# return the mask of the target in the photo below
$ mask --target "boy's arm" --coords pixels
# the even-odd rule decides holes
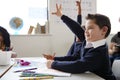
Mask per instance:
[[[77,17],[77,21],[81,26],[82,22],[82,15],[78,15]]]
[[[62,20],[70,29],[81,41],[84,41],[85,40],[84,31],[79,24],[70,18],[64,15],[62,15],[61,18]]]
[[[86,55],[84,59],[77,60],[75,61],[61,61],[63,62],[59,61],[54,61],[51,66],[54,70],[55,69],[66,72],[73,73],[82,73],[86,71],[94,71],[96,69],[100,68],[101,64],[102,64],[102,60],[100,60],[104,57],[102,55],[101,57],[98,53],[98,55],[93,55],[97,53],[91,53],[88,55]]]
[[[76,1],[77,11],[78,11],[77,22],[81,25],[82,24],[82,20],[81,11],[81,0],[80,1]]]
[[[73,55],[69,56],[57,57],[55,57],[55,52],[53,55],[49,54],[43,54],[44,58],[48,59],[46,60],[51,60],[64,61],[69,61],[76,60],[80,58],[80,54],[79,56],[71,56]],[[76,55],[78,54],[80,53],[76,53]]]
[[[80,56],[65,56],[61,57],[54,57],[54,60],[57,61],[71,61],[75,60],[80,59]]]

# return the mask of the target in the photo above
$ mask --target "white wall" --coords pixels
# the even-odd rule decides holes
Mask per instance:
[[[20,57],[24,57],[33,56],[31,57],[36,56],[41,56],[42,53],[50,53],[52,51],[51,42],[51,35],[43,35],[45,36],[41,35],[33,35],[35,36],[31,35],[17,35],[19,36],[15,35],[11,35],[11,41],[14,48],[12,49],[17,52],[19,58]]]
[[[58,56],[59,55],[60,56],[61,55],[65,55],[68,51],[68,50],[70,47],[74,39],[74,35],[73,34],[66,25],[61,26],[59,25],[53,25],[55,24],[51,22],[50,24],[51,28],[50,27],[50,32],[52,35],[52,53],[56,52]]]
[[[51,33],[53,34],[49,35],[11,35],[11,41],[14,48],[13,47],[13,51],[17,52],[19,58],[20,57],[29,57],[42,56],[43,53],[52,53],[56,52],[58,56],[59,55],[65,55],[67,52],[73,41],[73,36],[71,32],[69,31],[65,31],[61,29],[61,32],[59,29],[56,28],[52,31],[56,31]],[[64,27],[63,28],[64,30]]]

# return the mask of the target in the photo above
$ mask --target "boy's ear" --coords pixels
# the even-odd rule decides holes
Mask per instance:
[[[108,27],[106,26],[105,25],[102,29],[103,32],[102,35],[104,34],[105,36],[108,30]]]

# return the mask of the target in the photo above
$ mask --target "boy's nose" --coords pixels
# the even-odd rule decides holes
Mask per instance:
[[[88,32],[88,30],[85,30],[86,35]]]

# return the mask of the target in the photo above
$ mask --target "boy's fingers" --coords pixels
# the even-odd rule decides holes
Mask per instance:
[[[57,12],[59,10],[58,5],[57,3],[56,6]]]
[[[61,3],[59,8],[61,11],[62,7],[62,6]]]
[[[47,57],[47,55],[45,54],[42,55],[45,57]]]

